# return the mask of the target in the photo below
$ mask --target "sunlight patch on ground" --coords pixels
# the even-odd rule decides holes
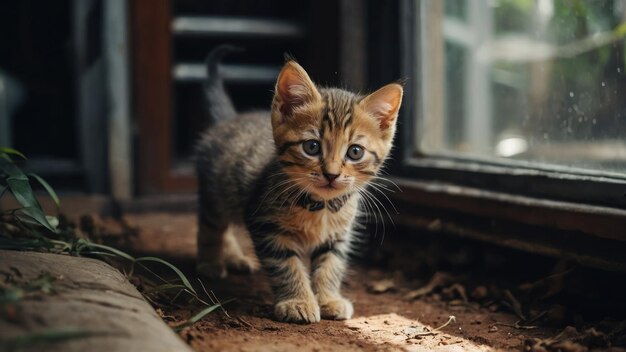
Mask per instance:
[[[348,328],[356,333],[360,334],[362,339],[368,341],[368,343],[375,344],[400,347],[406,351],[491,351],[491,347],[479,345],[467,339],[454,335],[455,329],[459,328],[453,323],[449,325],[442,330],[431,334],[427,334],[428,331],[433,331],[436,327],[425,325],[415,320],[403,317],[394,313],[364,317],[359,317],[345,322]]]

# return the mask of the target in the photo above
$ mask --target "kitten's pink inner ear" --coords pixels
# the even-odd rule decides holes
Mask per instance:
[[[385,86],[376,91],[365,98],[362,103],[366,111],[378,119],[381,130],[386,130],[395,123],[402,100],[403,90],[402,86],[394,83]]]
[[[279,75],[276,87],[276,91],[281,103],[280,111],[284,114],[289,115],[295,108],[320,97],[315,86],[304,69],[294,61],[291,61],[286,63]]]

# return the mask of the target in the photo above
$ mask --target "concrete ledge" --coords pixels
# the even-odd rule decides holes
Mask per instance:
[[[38,291],[28,293],[21,299],[14,303],[0,307],[0,350],[6,350],[18,340],[28,340],[29,343],[18,349],[23,351],[192,351],[161,319],[135,288],[119,271],[103,262],[93,259],[43,253],[7,251],[0,251],[0,281],[3,287],[27,287],[43,273],[47,273],[55,278],[50,293]],[[72,331],[81,332],[72,337],[60,338],[55,342],[49,339],[33,344],[33,337],[51,331]]]

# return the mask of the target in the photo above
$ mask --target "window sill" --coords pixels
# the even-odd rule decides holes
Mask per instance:
[[[626,271],[626,258],[623,254],[626,250],[626,210],[608,207],[557,200],[552,200],[516,195],[455,184],[400,178],[391,178],[403,191],[392,194],[391,199],[400,213],[394,216],[394,221],[399,224],[413,226],[437,232],[445,232],[547,255],[572,258],[586,265],[614,270]]]

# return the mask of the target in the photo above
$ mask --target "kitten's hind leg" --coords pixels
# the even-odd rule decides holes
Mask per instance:
[[[212,278],[226,278],[229,270],[241,273],[251,273],[257,269],[259,265],[255,259],[247,256],[243,252],[236,238],[235,233],[240,227],[233,225],[226,225],[212,224],[208,221],[201,218],[199,223],[197,256],[197,270],[200,275]]]
[[[225,278],[228,272],[224,258],[224,253],[225,236],[228,226],[218,223],[210,221],[210,219],[204,218],[200,213],[199,218],[197,240],[197,248],[196,269],[199,275],[211,278]]]
[[[251,273],[255,271],[259,268],[259,264],[254,256],[247,256],[242,249],[236,234],[247,235],[247,231],[241,226],[230,224],[224,236],[224,258],[228,269],[234,271],[242,273]]]

